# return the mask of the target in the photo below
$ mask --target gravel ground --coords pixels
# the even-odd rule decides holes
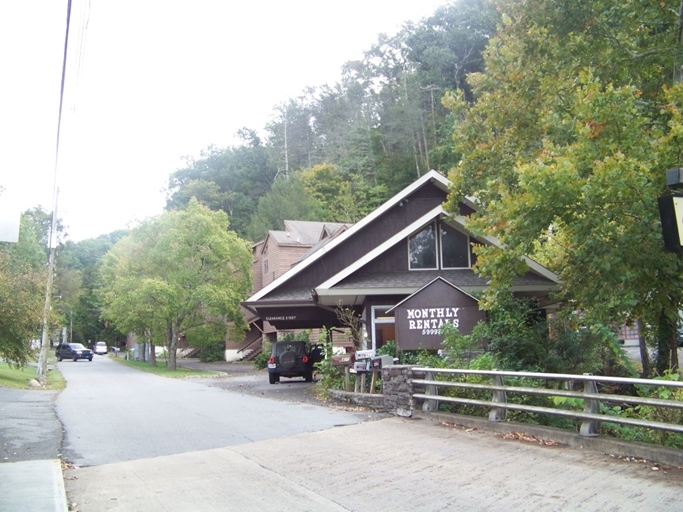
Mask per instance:
[[[251,362],[225,363],[227,362],[203,363],[196,359],[178,359],[177,363],[180,367],[201,370],[221,372],[224,376],[202,379],[198,379],[207,385],[247,395],[264,397],[274,399],[336,408],[351,411],[371,411],[360,406],[342,404],[322,397],[320,387],[317,382],[319,376],[315,376],[313,383],[306,383],[303,378],[282,378],[279,383],[272,385],[268,383],[268,373],[266,369],[256,369]],[[387,414],[372,413],[383,417]]]

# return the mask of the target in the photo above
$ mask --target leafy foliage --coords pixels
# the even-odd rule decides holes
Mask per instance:
[[[661,430],[627,426],[610,423],[605,423],[602,428],[608,433],[620,438],[656,444],[677,448],[683,448],[683,434]],[[683,424],[683,410],[676,408],[655,407],[648,405],[638,405],[622,409],[617,406],[612,410],[611,414],[657,422],[664,422],[674,424]],[[666,387],[637,386],[638,396],[667,400],[671,400],[679,402],[683,401],[683,390]],[[654,378],[655,380],[676,381],[681,381],[681,374],[667,371],[663,376]]]
[[[232,337],[237,338],[247,327],[239,305],[251,288],[251,251],[249,245],[228,229],[228,219],[225,213],[212,211],[193,199],[185,210],[168,212],[143,224],[117,243],[104,258],[101,270],[103,284],[99,294],[104,305],[103,315],[124,332],[133,331],[155,340],[163,339],[169,354],[168,367],[174,370],[177,344],[181,333],[191,337],[199,333],[216,335],[222,326],[229,329]]]
[[[44,216],[38,209],[22,214],[18,240],[17,244],[4,242],[0,242],[0,356],[12,365],[25,366],[32,355],[30,341],[40,338],[44,308],[45,291],[47,276],[45,265],[47,257],[44,246],[40,244],[46,240],[41,220]],[[52,317],[49,323],[54,326]]]
[[[432,167],[445,171],[455,163],[450,134],[451,114],[440,101],[448,90],[462,89],[469,98],[471,89],[464,79],[466,73],[481,71],[483,64],[482,53],[500,18],[493,1],[485,0],[457,0],[440,8],[430,17],[417,23],[407,23],[395,36],[381,34],[361,59],[347,62],[343,67],[341,80],[337,83],[305,88],[300,95],[274,106],[272,120],[265,128],[264,140],[252,129],[240,130],[241,145],[225,148],[209,147],[196,159],[188,159],[186,167],[173,173],[169,179],[167,209],[182,208],[194,197],[209,208],[228,212],[234,230],[241,236],[259,240],[270,229],[278,229],[284,220],[326,220],[340,222],[355,222]],[[300,177],[305,181],[305,194],[298,185],[283,185]]]
[[[467,78],[478,101],[472,105],[461,95],[448,96],[447,105],[461,117],[454,123],[456,150],[463,157],[449,175],[454,184],[449,204],[452,211],[465,195],[478,197],[479,209],[467,224],[475,233],[496,236],[505,246],[505,251],[482,247],[478,252],[478,270],[491,279],[493,295],[521,271],[520,258],[546,245],[544,256],[563,281],[562,295],[597,323],[620,322],[641,319],[647,324],[659,325],[662,316],[670,321],[676,316],[682,300],[683,258],[663,250],[656,197],[665,192],[663,171],[680,164],[682,125],[679,111],[683,101],[683,87],[670,71],[678,68],[683,48],[677,41],[678,7],[671,2],[562,2],[554,0],[526,0],[500,3],[504,23],[485,51],[486,71]],[[668,347],[672,362],[677,358],[670,339]]]

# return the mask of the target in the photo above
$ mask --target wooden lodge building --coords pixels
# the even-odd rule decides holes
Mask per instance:
[[[430,171],[356,224],[309,223],[316,229],[303,240],[301,232],[297,242],[295,233],[306,228],[305,223],[293,223],[283,232],[271,232],[265,240],[255,245],[254,294],[243,303],[253,327],[250,337],[267,336],[274,342],[273,332],[303,329],[343,328],[337,316],[336,307],[353,308],[362,319],[365,332],[364,349],[376,349],[389,340],[395,340],[400,349],[440,349],[439,326],[444,322],[453,322],[463,334],[469,334],[476,322],[486,318],[475,297],[487,288],[487,281],[472,270],[475,259],[472,244],[498,244],[494,238],[476,238],[465,228],[465,220],[477,207],[468,200],[461,203],[458,216],[447,213],[443,208],[449,189],[449,180],[436,171]],[[553,307],[550,295],[558,287],[558,276],[534,261],[526,259],[528,271],[513,281],[513,291],[518,297],[535,297],[542,309]],[[296,244],[297,250],[290,253],[290,260],[273,259],[273,251],[281,251],[288,245]],[[278,260],[278,268],[271,267]]]

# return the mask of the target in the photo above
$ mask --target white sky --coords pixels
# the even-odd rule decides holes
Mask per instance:
[[[57,180],[59,191],[58,214],[66,224],[71,240],[78,241],[125,228],[138,220],[163,212],[168,175],[183,166],[182,156],[195,156],[212,144],[222,148],[236,143],[234,135],[242,126],[262,130],[276,105],[298,95],[305,87],[337,82],[343,62],[360,58],[381,33],[395,34],[407,20],[419,21],[448,0],[348,0],[342,3],[317,0],[192,0],[72,0],[70,43]],[[0,186],[6,190],[0,195],[0,211],[21,211],[40,205],[47,211],[52,211],[59,93],[65,28],[67,0],[0,0]]]

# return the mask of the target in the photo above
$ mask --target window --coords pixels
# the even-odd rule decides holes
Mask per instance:
[[[372,345],[369,349],[377,350],[387,342],[390,341],[395,341],[395,319],[393,315],[387,315],[385,312],[393,306],[371,306],[372,316],[371,324],[372,326]]]
[[[269,268],[268,261],[269,260],[264,260],[264,274],[268,273]]]
[[[470,268],[469,256],[470,254],[468,236],[461,232],[445,224],[441,224],[441,248],[442,268]]]
[[[415,270],[457,268],[470,268],[470,251],[469,236],[443,223],[439,223],[438,227],[440,235],[437,240],[437,223],[431,223],[408,239],[409,253],[409,270]]]
[[[435,228],[434,224],[430,224],[419,232],[409,238],[409,267],[411,270],[430,269],[437,269],[436,248],[436,241]]]

